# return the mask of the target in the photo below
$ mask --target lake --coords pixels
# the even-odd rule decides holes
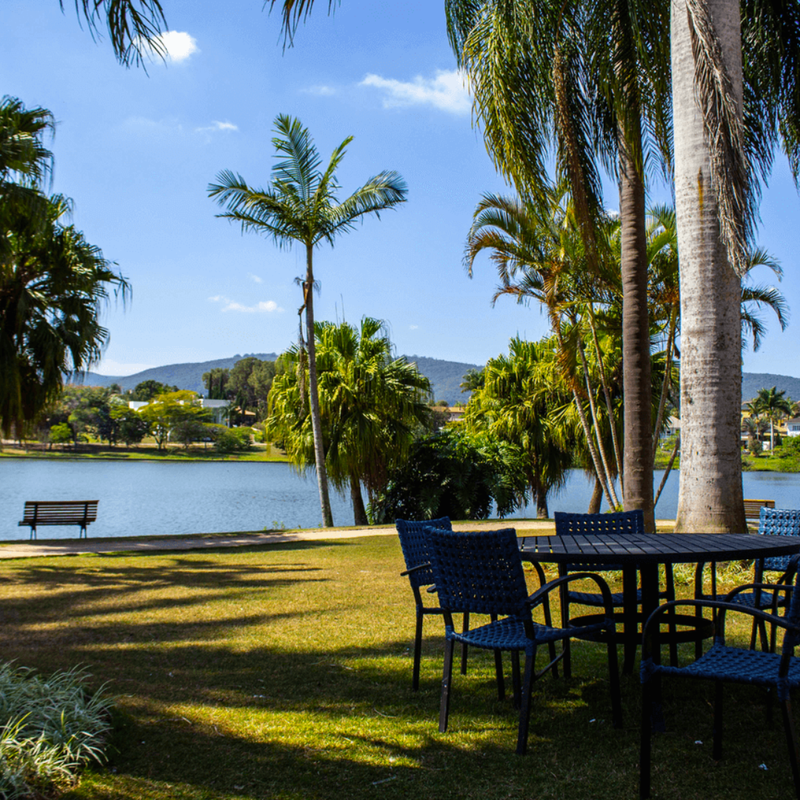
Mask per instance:
[[[89,527],[90,537],[104,537],[254,531],[277,527],[310,528],[322,526],[315,477],[300,477],[288,464],[245,462],[76,461],[0,458],[0,540],[28,539],[30,529],[18,527],[25,500],[100,499],[98,521]],[[800,508],[800,473],[744,473],[744,497],[775,499],[777,508]],[[549,500],[549,511],[586,511],[594,483],[578,470],[572,471],[566,486]],[[657,518],[674,519],[677,509],[678,473],[672,473],[656,510]],[[354,524],[349,499],[331,493],[334,522],[338,525]],[[41,528],[40,538],[74,538],[78,532],[74,527]],[[515,513],[516,518],[535,516],[535,506]],[[657,471],[655,481],[657,487],[663,474]]]

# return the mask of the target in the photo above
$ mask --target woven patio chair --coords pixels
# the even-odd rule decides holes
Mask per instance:
[[[517,666],[520,652],[526,653],[524,679],[520,687],[518,669],[514,676],[514,694],[519,700],[519,728],[516,752],[521,755],[526,752],[533,683],[563,658],[563,653],[555,655],[555,643],[570,637],[604,639],[608,644],[608,661],[612,700],[612,714],[615,727],[621,727],[621,705],[610,591],[601,577],[587,573],[579,573],[546,583],[541,565],[533,563],[542,585],[529,597],[516,533],[513,529],[485,530],[466,534],[426,527],[425,532],[440,604],[445,613],[446,641],[440,709],[439,730],[444,734],[448,724],[454,644],[461,642],[479,648],[510,652]],[[589,625],[564,629],[552,627],[549,602],[550,593],[571,582],[587,578],[594,581],[605,598],[605,618]],[[454,628],[452,614],[462,612],[498,615],[498,620],[459,633]],[[552,658],[545,667],[537,672],[535,663],[538,646],[547,644]],[[533,622],[531,609],[540,605],[543,610],[545,625]]]
[[[593,514],[554,512],[556,535],[586,534],[591,535],[614,534],[631,534],[644,533],[644,515],[640,509],[627,512],[600,514]],[[570,618],[570,604],[574,603],[598,608],[603,605],[602,594],[571,590],[564,586],[561,592],[562,626],[566,626]],[[576,571],[606,572],[623,570],[621,564],[596,565],[570,563],[559,566],[559,575],[566,575]],[[659,596],[669,601],[675,598],[672,564],[665,564],[665,589],[659,592]],[[570,676],[571,670],[568,640],[565,644],[564,672],[566,677]],[[620,608],[624,605],[623,593],[612,593],[612,606]],[[677,664],[677,650],[674,644],[671,650],[671,661]],[[641,603],[642,595],[641,590],[637,588],[637,603]]]
[[[762,507],[760,511],[758,535],[783,535],[800,536],[800,510],[787,510]],[[775,556],[755,560],[753,583],[769,586],[773,583],[780,584],[786,583],[786,572],[791,556]],[[733,602],[762,610],[773,609],[773,613],[787,605],[786,597],[775,593],[770,588],[756,590],[736,593]],[[716,564],[711,564],[711,594],[706,594],[703,589],[703,575],[704,563],[699,563],[695,575],[695,599],[725,600],[725,595],[717,592],[716,579]],[[760,619],[753,619],[750,648],[754,650],[759,633],[762,649],[774,652],[777,629],[772,628],[771,637],[767,638],[766,625]],[[766,580],[765,573],[777,573],[780,577],[771,581]],[[695,656],[700,655],[699,648]]]
[[[426,615],[443,616],[444,612],[438,605],[425,605],[421,590],[430,588],[435,584],[423,532],[423,526],[431,525],[452,531],[451,520],[447,517],[425,521],[396,520],[396,526],[406,566],[406,570],[400,574],[408,577],[415,600],[416,610],[416,619],[412,681],[412,688],[416,691],[419,687],[419,681],[423,627],[423,620]],[[467,673],[467,647],[465,643],[462,647],[461,669],[462,675]],[[469,628],[469,614],[465,613],[463,623],[464,631]]]
[[[651,615],[645,626],[641,670],[641,679],[643,691],[640,766],[640,798],[650,797],[651,783],[650,769],[652,730],[664,727],[661,718],[661,676],[696,678],[714,680],[715,686],[712,759],[718,762],[722,756],[723,682],[759,685],[774,690],[781,705],[796,796],[800,800],[800,753],[791,710],[790,691],[800,685],[800,659],[793,653],[800,642],[800,578],[797,571],[800,555],[791,556],[786,572],[787,583],[779,586],[771,584],[749,584],[735,588],[723,601],[701,599],[672,601],[661,606]],[[657,662],[659,621],[660,615],[681,605],[711,609],[715,615],[715,633],[712,647],[692,663],[683,667],[663,666]],[[744,614],[784,631],[782,654],[727,646],[725,639],[726,614],[730,612]],[[788,612],[783,618],[736,601],[738,595],[759,590],[789,595]],[[754,732],[748,728],[748,735],[753,736]]]

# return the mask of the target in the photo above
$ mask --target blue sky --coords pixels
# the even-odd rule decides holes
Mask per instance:
[[[490,163],[447,41],[442,1],[346,0],[331,18],[322,0],[289,49],[283,51],[279,16],[262,11],[262,0],[163,0],[170,29],[168,61],[128,70],[116,62],[107,39],[97,42],[81,27],[69,1],[61,14],[57,0],[3,0],[0,30],[0,93],[18,97],[27,105],[48,107],[56,118],[54,190],[74,198],[74,221],[133,284],[129,307],[111,306],[104,318],[112,339],[98,371],[119,376],[161,364],[208,360],[252,352],[279,352],[295,340],[300,291],[293,280],[304,271],[304,255],[299,249],[283,250],[214,216],[219,210],[207,195],[207,186],[223,168],[241,173],[251,185],[267,185],[272,163],[272,125],[279,112],[301,118],[325,158],[348,134],[355,137],[338,174],[344,195],[384,168],[398,170],[409,184],[409,201],[317,251],[314,268],[322,289],[316,300],[317,318],[357,321],[365,314],[387,321],[398,352],[480,364],[506,350],[510,336],[537,338],[546,333],[547,323],[537,307],[520,307],[505,299],[490,305],[496,279],[489,261],[481,261],[471,281],[461,264],[465,239],[480,193],[509,191]],[[792,309],[800,309],[800,275],[796,263],[800,234],[800,201],[783,159],[779,157],[769,190],[764,193],[759,242],[781,261],[786,275],[780,286]],[[768,319],[769,334],[759,353],[745,352],[745,371],[800,375],[800,349],[793,324],[782,335],[773,319]],[[618,207],[614,189],[608,186],[607,207]],[[757,279],[772,282],[771,272]]]

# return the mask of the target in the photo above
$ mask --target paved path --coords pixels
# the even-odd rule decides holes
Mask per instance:
[[[0,560],[39,557],[124,552],[134,552],[138,553],[239,547],[299,541],[344,539],[378,535],[396,535],[395,527],[384,527],[299,530],[270,533],[251,533],[131,538],[79,539],[20,541],[0,545]],[[487,529],[509,527],[516,527],[520,535],[554,532],[553,521],[523,520],[482,521],[454,524],[454,530]]]

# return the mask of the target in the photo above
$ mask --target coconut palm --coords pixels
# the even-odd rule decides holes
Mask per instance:
[[[100,313],[111,292],[125,295],[129,288],[126,278],[113,270],[113,264],[74,227],[63,222],[70,209],[69,201],[59,196],[42,199],[36,204],[45,206],[45,214],[23,202],[4,207],[2,238],[6,245],[0,264],[0,396],[0,427],[7,436],[13,424],[21,436],[24,424],[33,420],[46,404],[58,395],[68,374],[85,369],[98,362],[109,334],[99,321]]]
[[[782,143],[796,178],[800,164],[800,98],[797,65],[800,61],[795,12],[763,0],[746,0],[741,5],[733,0],[677,0],[672,7],[672,54],[676,207],[681,258],[682,375],[681,402],[683,443],[676,531],[733,531],[746,529],[742,499],[740,445],[740,409],[741,387],[740,328],[741,276],[747,266],[747,250],[754,227],[759,177],[769,173],[777,141]],[[745,59],[742,52],[742,41],[748,42]]]
[[[309,394],[317,474],[324,527],[331,527],[333,523],[328,490],[318,395],[314,329],[313,291],[315,287],[313,256],[315,248],[324,242],[333,245],[338,236],[352,230],[359,219],[392,208],[405,201],[407,192],[406,185],[398,173],[389,171],[379,173],[341,202],[336,195],[338,188],[336,172],[352,139],[348,136],[334,151],[326,167],[322,170],[322,160],[307,129],[295,118],[280,114],[275,121],[275,136],[272,141],[280,160],[273,167],[271,184],[265,189],[251,188],[241,176],[229,171],[219,173],[216,184],[209,184],[209,195],[228,211],[218,216],[240,223],[243,231],[251,231],[270,237],[278,247],[289,247],[295,241],[305,249],[306,273],[302,282],[303,298],[300,314],[305,313],[308,360]]]
[[[361,487],[365,486],[371,500],[384,487],[390,470],[403,461],[416,434],[427,421],[430,411],[427,403],[431,385],[412,363],[392,356],[392,346],[379,319],[363,318],[359,330],[347,323],[316,323],[315,332],[321,415],[326,455],[326,467],[332,483],[342,492],[349,491],[353,505],[355,525],[364,525],[368,522]],[[315,462],[309,416],[302,405],[298,369],[304,369],[298,348],[294,347],[280,358],[282,369],[275,378],[269,397],[267,427],[269,434],[281,443],[297,468],[304,470]]]

